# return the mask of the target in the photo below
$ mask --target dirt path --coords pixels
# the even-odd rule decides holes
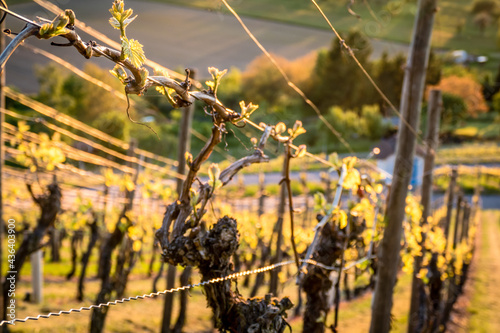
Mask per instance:
[[[449,326],[449,332],[455,333],[478,332],[500,332],[500,316],[497,315],[500,308],[500,220],[500,211],[487,210],[482,212],[482,222],[478,230],[476,245],[476,252],[471,266],[469,280],[465,285],[464,294],[457,301],[454,308]]]
[[[481,232],[479,236],[481,238],[480,247],[478,248],[477,269],[476,273],[473,279],[473,286],[474,288],[471,303],[469,310],[471,314],[469,332],[500,332],[500,316],[498,315],[500,308],[500,211],[483,211]]]

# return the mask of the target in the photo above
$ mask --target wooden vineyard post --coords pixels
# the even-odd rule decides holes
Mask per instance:
[[[32,301],[36,304],[41,304],[43,301],[43,250],[37,250],[30,255],[32,279],[32,286],[33,294]]]
[[[285,182],[282,182],[280,188],[280,194],[278,208],[278,218],[275,227],[277,237],[276,242],[275,252],[271,260],[271,264],[273,264],[281,262],[283,255],[281,247],[283,239],[283,226],[286,204],[287,190]],[[278,296],[278,292],[279,272],[282,271],[278,268],[271,271],[270,278],[269,293],[276,297]],[[282,175],[283,179],[287,177],[286,171],[286,163],[287,159],[284,157],[284,162]],[[270,244],[270,249],[272,249],[273,244]]]
[[[469,245],[468,234],[469,236],[468,230],[471,210],[471,206],[467,201],[464,206],[463,213],[462,222],[462,226],[460,238],[460,243],[464,242]],[[466,280],[470,262],[463,262],[462,270],[458,287],[458,291],[460,294],[463,292],[463,288]]]
[[[264,212],[265,199],[267,196],[265,189],[265,173],[260,169],[258,181],[259,179],[259,188],[258,209],[258,215],[259,223],[261,222],[262,214],[263,216]]]
[[[324,183],[325,189],[325,198],[327,202],[331,202],[332,198],[333,199],[332,195],[331,182],[331,178],[329,173],[327,172],[322,172],[320,176],[322,184],[323,183]]]
[[[469,232],[470,221],[471,209],[471,205],[467,202],[464,208],[464,215],[462,221],[461,241],[462,240],[466,240],[464,241],[468,242]]]
[[[402,93],[400,110],[402,117],[398,134],[398,139],[392,186],[385,219],[386,226],[380,247],[379,258],[379,266],[375,291],[373,298],[370,333],[384,333],[389,332],[391,324],[391,312],[393,301],[393,294],[400,258],[400,244],[402,232],[402,224],[405,213],[405,203],[412,170],[416,144],[416,137],[419,126],[419,121],[427,67],[430,49],[430,44],[434,18],[437,8],[437,0],[420,0],[413,33],[413,37],[406,69]]]
[[[432,197],[433,172],[436,152],[438,144],[439,135],[439,124],[442,107],[442,99],[441,90],[430,90],[427,124],[427,132],[425,140],[427,146],[424,164],[424,171],[422,185],[422,193],[421,204],[423,208],[420,224],[423,227],[428,224],[428,219],[431,213]],[[412,280],[411,301],[408,325],[408,333],[419,332],[424,323],[425,309],[425,304],[421,304],[420,300],[423,298],[425,301],[425,293],[423,283],[417,276],[421,268],[423,257],[425,253],[424,247],[426,236],[425,230],[422,234],[421,246],[422,244],[422,255],[415,258],[414,268]],[[423,305],[424,309],[421,308]]]
[[[190,149],[190,136],[194,111],[194,103],[182,109],[182,116],[179,134],[178,155],[178,162],[177,173],[183,176],[186,172],[186,166],[185,155]],[[174,332],[179,332],[182,327],[185,320],[188,291],[181,291],[180,296],[182,305],[179,314],[178,320],[175,326],[175,329],[171,329],[172,314],[174,294],[170,293],[166,294],[165,299],[161,333]],[[168,265],[167,274],[167,289],[171,289],[175,287],[176,270],[176,266],[172,265]],[[189,279],[191,268],[186,267],[181,278],[182,282]],[[180,197],[183,185],[183,180],[179,178],[177,179],[176,190]],[[195,76],[195,71],[190,69],[189,73],[192,80]]]
[[[309,204],[309,198],[310,192],[309,194],[309,189],[307,186],[307,172],[304,171],[300,173],[300,180],[302,187],[304,195],[304,210],[302,218],[302,227],[305,228],[310,224],[309,217],[309,213],[310,209]]]
[[[449,276],[447,280],[448,286],[446,293],[446,301],[440,322],[441,323],[442,331],[445,332],[447,323],[450,317],[451,311],[456,300],[458,296],[458,287],[456,277],[455,267],[456,263],[454,258],[452,257],[449,264],[450,269],[453,273]],[[447,251],[452,254],[455,250],[459,241],[459,233],[458,231],[461,226],[461,222],[463,215],[462,211],[464,204],[463,194],[459,193],[457,198],[455,219],[453,239],[452,238],[451,247],[447,243]]]
[[[455,219],[454,234],[452,246],[452,249],[455,250],[458,243],[460,242],[459,237],[459,231],[462,227],[463,217],[463,211],[465,204],[464,198],[462,193],[459,193],[457,200],[457,205]]]
[[[455,188],[458,175],[457,169],[453,167],[448,189],[447,208],[446,219],[445,217],[444,233],[445,239],[448,245],[449,234],[451,221],[451,220],[453,209],[453,205],[455,193]]]

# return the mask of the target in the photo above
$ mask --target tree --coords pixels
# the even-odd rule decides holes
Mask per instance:
[[[495,16],[498,15],[498,1],[494,0],[475,0],[473,4],[471,10],[471,14],[477,14],[485,12]]]
[[[304,103],[302,99],[298,98],[296,92],[289,87],[286,81],[276,69],[273,63],[264,55],[262,55],[253,60],[248,66],[241,76],[241,96],[243,100],[251,100],[258,104],[263,108],[268,109],[267,116],[261,120],[274,121],[279,117],[281,119],[283,115],[289,114],[290,110],[303,113],[303,107]],[[312,53],[293,61],[274,55],[272,56],[290,79],[293,82],[302,90],[308,90],[311,84],[310,79],[316,57],[315,53]],[[227,100],[227,92],[228,88],[221,87],[221,100]],[[229,77],[228,87],[231,83],[232,77]]]
[[[475,0],[470,12],[473,17],[473,21],[475,25],[480,29],[481,34],[484,34],[486,28],[494,22],[498,18],[499,14],[499,10],[498,1],[492,0]]]
[[[35,73],[40,86],[39,91],[38,100],[45,104],[60,110],[68,110],[74,108],[75,104],[74,98],[66,93],[65,88],[65,83],[68,79],[70,75],[65,69],[62,69],[54,63],[50,63],[45,66],[35,65]]]
[[[473,21],[480,31],[482,35],[484,35],[486,28],[492,23],[493,19],[490,13],[486,12],[481,12],[474,15]]]
[[[123,113],[127,106],[127,101],[117,98],[112,94],[103,90],[103,89],[73,73],[69,73],[58,65],[50,62],[47,66],[36,66],[36,73],[40,87],[38,99],[43,103],[59,110],[86,123],[91,123],[108,112],[114,111]],[[118,91],[122,91],[123,88],[118,81],[108,74],[109,72],[92,63],[87,63],[84,67],[84,72]]]
[[[384,136],[388,129],[388,124],[384,122],[384,120],[377,106],[371,106],[367,105],[362,107],[361,118],[360,116],[361,130],[361,135],[368,138],[373,140],[377,140]]]
[[[456,96],[462,98],[466,105],[466,112],[471,117],[475,117],[480,114],[489,111],[483,95],[481,86],[471,75],[463,76],[450,75],[441,79],[440,83],[434,87],[441,90],[444,93]]]
[[[406,58],[402,53],[395,55],[391,60],[386,52],[384,52],[379,60],[374,66],[374,75],[376,83],[385,94],[390,101],[397,105],[399,104],[401,94],[402,84],[404,76],[404,67],[406,62]],[[380,109],[385,116],[389,115],[389,105],[381,98],[377,98]]]
[[[444,93],[442,96],[443,109],[441,113],[441,125],[456,125],[460,121],[466,119],[468,115],[467,110],[468,109],[465,100],[461,97],[451,93]]]
[[[250,96],[257,103],[265,102],[270,105],[276,105],[282,94],[287,93],[287,86],[286,82],[274,66],[265,55],[262,55],[253,60],[248,66],[242,77],[242,84],[243,98],[247,100]],[[284,67],[289,63],[285,58],[274,55],[273,56],[280,66]]]
[[[100,113],[95,119],[92,123],[92,126],[103,132],[121,140],[128,141],[130,136],[130,123],[127,119],[125,114],[121,111],[111,109],[110,111]]]
[[[311,89],[307,94],[323,111],[334,105],[346,108],[356,109],[365,104],[372,104],[374,101],[374,96],[373,89],[367,81],[355,62],[348,54],[344,53],[343,47],[335,38],[332,42],[330,49],[319,53],[313,75]],[[372,50],[369,40],[358,30],[351,30],[345,38],[345,43],[355,50],[357,58],[366,70],[370,73],[372,72],[372,66],[369,60]]]

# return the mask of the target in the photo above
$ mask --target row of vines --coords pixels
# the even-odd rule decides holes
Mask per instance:
[[[107,283],[108,298],[97,298],[94,302],[98,303],[125,296],[128,278],[139,261],[148,266],[147,273],[151,277],[152,291],[158,291],[158,282],[164,269],[153,232],[160,228],[162,209],[177,196],[172,182],[159,182],[160,174],[138,168],[133,174],[113,172],[112,168],[105,168],[93,187],[88,183],[89,170],[83,176],[73,171],[73,178],[64,173],[65,167],[77,164],[64,153],[64,145],[58,133],[38,135],[35,141],[27,121],[20,121],[11,130],[7,160],[30,169],[28,173],[12,166],[6,168],[8,190],[5,197],[6,213],[20,223],[17,232],[27,244],[36,229],[46,224],[45,236],[38,237],[38,243],[27,248],[30,254],[45,245],[51,261],[59,261],[62,244],[70,247],[71,263],[66,277],[71,280],[78,271],[75,296],[79,301],[91,300],[84,295],[90,257],[98,261],[99,272],[93,272]],[[307,300],[293,310],[296,315],[304,312],[304,330],[323,331],[330,320],[327,315],[332,305],[338,306],[342,292],[348,300],[375,286],[377,266],[377,249],[382,236],[384,210],[388,189],[382,176],[353,157],[334,162],[340,172],[324,173],[321,183],[307,182],[307,172],[296,182],[303,185],[302,194],[295,194],[292,204],[296,218],[294,242],[300,259],[311,259],[322,265],[301,265],[299,294],[304,293]],[[426,233],[426,240],[422,244],[421,209],[417,196],[407,197],[401,267],[404,273],[413,273],[414,258],[425,253],[422,267],[417,276],[423,281],[422,298],[426,299],[418,318],[419,325],[436,329],[445,324],[457,293],[463,285],[472,253],[473,239],[478,216],[478,193],[474,196],[473,203],[466,203],[461,194],[454,200],[456,169],[440,169],[440,174],[448,173],[452,179],[445,202],[436,202]],[[204,172],[213,199],[200,211],[202,202],[196,199],[202,189],[191,190],[190,195],[200,215],[207,213],[199,222],[205,232],[214,226],[221,216],[232,216],[238,220],[239,245],[231,257],[234,267],[226,272],[250,270],[294,258],[289,228],[290,218],[284,214],[284,198],[269,184],[265,184],[265,173],[260,176],[259,191],[253,196],[245,196],[244,186],[223,190],[219,165],[213,164]],[[261,273],[243,280],[243,286],[250,289],[250,297],[257,296],[264,287],[275,296],[279,295],[280,285],[291,279],[292,269],[281,272],[277,269],[270,274]],[[54,210],[53,220],[44,221],[29,202],[30,198],[43,211]],[[462,177],[477,173],[476,169],[463,169]],[[281,220],[276,221],[276,212],[281,206]],[[17,270],[21,272],[23,264],[16,260]],[[332,288],[337,296],[333,301],[330,295]],[[107,268],[104,260],[115,265]],[[188,279],[182,278],[178,283],[185,284]],[[132,142],[128,151],[135,150]],[[100,253],[98,259],[92,251]],[[105,259],[106,247],[110,249]]]
[[[61,261],[61,253],[71,252],[71,261],[65,273],[67,279],[75,282],[75,299],[100,305],[127,296],[131,278],[139,270],[150,275],[152,291],[162,290],[159,282],[169,267],[184,267],[177,286],[189,284],[190,279],[212,282],[202,285],[206,300],[213,313],[213,327],[223,332],[283,332],[289,327],[288,312],[303,316],[303,332],[337,331],[342,316],[339,307],[342,293],[349,300],[388,281],[378,281],[382,244],[387,224],[387,202],[391,195],[391,178],[379,171],[372,161],[353,157],[326,159],[308,152],[306,145],[300,145],[301,135],[306,132],[300,120],[270,124],[252,122],[251,115],[259,109],[256,104],[241,102],[239,111],[228,109],[217,98],[218,86],[224,83],[224,71],[209,67],[211,78],[200,91],[191,88],[199,83],[187,76],[180,80],[160,71],[152,76],[144,65],[146,60],[141,43],[127,36],[126,28],[135,18],[131,9],[126,9],[122,0],[112,2],[110,24],[120,32],[120,50],[81,40],[77,32],[77,21],[72,10],[63,11],[51,22],[36,22],[20,17],[28,24],[14,39],[11,49],[2,54],[2,65],[21,42],[32,35],[42,40],[61,36],[85,58],[105,57],[116,65],[111,72],[122,83],[126,95],[141,95],[153,88],[174,106],[186,113],[196,102],[212,122],[211,133],[200,152],[186,152],[178,162],[138,149],[136,140],[124,143],[11,89],[2,87],[14,108],[3,111],[7,118],[3,125],[6,157],[2,172],[5,180],[3,217],[16,220],[17,245],[15,257],[7,257],[15,273],[15,282],[23,278],[30,255],[42,250],[50,254],[50,261]],[[478,189],[469,204],[457,190],[457,169],[441,169],[451,180],[446,189],[446,200],[424,217],[418,192],[407,195],[398,264],[400,271],[415,275],[418,305],[408,320],[417,327],[415,331],[444,332],[453,305],[465,282],[473,251],[474,237],[480,216]],[[249,126],[255,129],[246,157],[220,164],[210,163],[210,156],[228,132]],[[265,163],[271,159],[265,154],[272,139],[280,148],[282,166],[281,180],[276,184],[265,183]],[[244,180],[237,186],[232,185],[240,172],[252,164],[260,164],[258,191],[246,197]],[[321,182],[309,182],[306,170],[300,179],[291,178],[291,167],[299,164],[304,171],[313,161],[322,165],[324,173]],[[90,332],[103,332],[110,307],[105,306],[91,310]],[[189,315],[186,311],[187,296],[182,293],[179,319],[173,326],[167,321],[162,330],[181,332]],[[286,296],[279,298],[284,282],[296,281],[299,301],[295,304]],[[241,294],[236,280],[220,278],[242,270],[253,271],[240,283],[249,290],[248,298]],[[13,320],[8,310],[10,279],[3,282],[3,319]],[[99,290],[90,297],[85,283],[93,277],[99,278]],[[258,268],[274,265],[269,273],[259,273]],[[37,117],[28,116],[19,109],[40,113]],[[166,302],[165,316],[171,316],[171,309]],[[328,315],[333,308],[333,319]]]

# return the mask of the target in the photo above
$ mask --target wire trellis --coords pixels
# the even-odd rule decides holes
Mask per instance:
[[[79,313],[85,311],[89,311],[93,309],[98,309],[136,300],[140,300],[150,298],[154,298],[161,295],[165,295],[169,293],[173,293],[222,282],[229,280],[236,279],[244,276],[262,273],[295,263],[295,260],[289,260],[255,269],[231,274],[193,284],[190,284],[179,287],[151,293],[123,298],[108,302],[81,307],[76,309],[62,310],[58,312],[52,312],[45,314],[39,314],[36,316],[28,316],[24,318],[16,318],[9,321],[5,320],[0,322],[0,327],[6,325],[13,325],[17,322],[20,323],[24,323],[28,321],[36,321],[42,319],[47,319],[51,317],[57,317],[63,315],[68,315],[74,313]],[[301,262],[320,267],[326,270],[339,270],[339,267],[335,266],[328,266],[311,259],[306,260],[302,259]],[[354,266],[363,262],[375,258],[372,256],[361,259],[342,269],[347,270]]]

